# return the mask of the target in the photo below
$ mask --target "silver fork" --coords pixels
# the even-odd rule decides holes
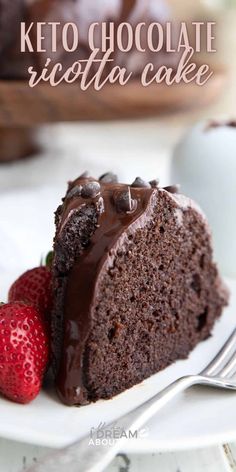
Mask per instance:
[[[179,393],[194,385],[203,385],[225,389],[236,390],[236,381],[233,377],[236,372],[236,328],[231,336],[220,351],[208,366],[198,375],[191,375],[183,377],[175,381],[153,397],[109,426],[109,430],[113,427],[119,428],[127,433],[137,431],[165,405]],[[35,465],[29,472],[101,472],[112,460],[119,451],[121,451],[123,444],[126,439],[124,437],[117,439],[113,445],[105,445],[93,446],[89,445],[90,436],[86,436],[83,440],[68,447],[58,451],[47,457],[41,462]]]

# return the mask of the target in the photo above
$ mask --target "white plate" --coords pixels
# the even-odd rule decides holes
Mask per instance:
[[[200,371],[217,352],[236,325],[236,281],[228,281],[232,293],[230,306],[226,309],[220,321],[217,322],[212,337],[198,346],[187,360],[178,362],[137,386],[109,401],[100,401],[95,404],[80,408],[72,408],[62,405],[52,393],[43,391],[34,402],[26,406],[18,405],[0,398],[0,436],[10,439],[56,448],[65,446],[77,440],[89,432],[92,427],[97,427],[101,422],[109,423],[150,397],[175,379],[183,375]],[[146,438],[126,442],[125,451],[145,452],[183,449],[199,447],[236,440],[236,393],[199,388],[194,388],[184,393],[158,413],[148,425],[148,433]],[[57,204],[61,189],[46,188],[1,195],[0,216],[0,272],[1,276],[0,284],[2,298],[6,298],[7,288],[9,284],[21,271],[38,263],[42,252],[45,253],[50,246],[53,233],[53,224],[50,217]]]

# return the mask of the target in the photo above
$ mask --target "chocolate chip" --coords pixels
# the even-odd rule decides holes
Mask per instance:
[[[73,198],[74,197],[81,196],[82,188],[82,186],[81,185],[77,185],[75,186],[70,190],[68,192],[66,196],[67,199]]]
[[[164,191],[165,190],[170,193],[172,194],[179,193],[180,187],[180,185],[174,185],[170,186],[164,187]]]
[[[79,178],[79,179],[83,179],[91,177],[90,176],[90,175],[88,171],[86,171],[80,175]]]
[[[100,185],[98,182],[94,181],[90,182],[89,182],[83,186],[82,190],[81,195],[83,198],[95,198],[100,192]]]
[[[155,179],[149,182],[149,184],[150,184],[152,188],[158,188],[159,186],[159,180],[157,179]]]
[[[107,172],[109,173],[106,173],[101,176],[100,175],[99,181],[103,183],[116,183],[118,182],[118,178],[117,175],[111,172]]]
[[[131,187],[138,188],[151,188],[151,185],[150,184],[139,177],[138,176],[132,184]]]
[[[131,212],[135,210],[137,205],[137,201],[133,199],[132,200],[130,188],[129,186],[128,189],[125,191],[116,193],[115,198],[114,196],[116,207],[118,212]]]

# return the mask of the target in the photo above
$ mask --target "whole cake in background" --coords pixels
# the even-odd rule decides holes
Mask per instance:
[[[10,46],[12,42],[14,42],[17,29],[22,18],[24,13],[23,7],[24,7],[23,0],[16,0],[12,1],[6,0],[0,0],[0,54],[4,52],[8,46]]]
[[[88,47],[87,39],[89,26],[94,22],[113,22],[117,25],[123,22],[128,22],[135,27],[140,22],[144,22],[148,25],[152,22],[164,23],[172,20],[171,14],[167,0],[49,0],[15,0],[11,2],[7,0],[0,0],[0,43],[8,47],[2,50],[0,45],[0,77],[8,79],[13,78],[28,78],[28,66],[34,66],[38,71],[43,68],[48,57],[52,59],[52,65],[57,62],[61,62],[65,70],[76,61],[80,59],[87,59],[91,53]],[[20,21],[25,21],[28,25],[32,22],[60,22],[62,26],[67,22],[75,22],[78,26],[80,38],[79,53],[65,53],[59,41],[57,53],[51,54],[51,48],[50,35],[45,34],[47,52],[37,53],[20,53]],[[129,53],[114,52],[114,65],[125,66],[128,71],[132,71],[134,76],[140,73],[148,62],[152,62],[155,67],[162,65],[172,66],[178,63],[177,55],[173,53],[166,54],[165,52],[154,53],[148,52],[139,54],[136,50]],[[101,38],[99,32],[96,41],[96,46],[101,47]],[[14,32],[12,39],[9,43],[9,34]]]
[[[85,174],[69,184],[67,193],[56,213],[56,229],[53,270],[55,297],[52,321],[52,332],[54,363],[57,390],[62,401],[69,405],[81,405],[103,398],[109,398],[133,386],[177,360],[186,357],[196,344],[209,336],[215,321],[221,315],[223,307],[227,304],[228,296],[213,260],[210,231],[204,215],[193,201],[179,193],[176,186],[160,188],[157,180],[146,182],[139,177],[131,185],[119,184],[115,175],[108,173],[97,180]]]
[[[172,178],[180,182],[182,190],[200,203],[201,206],[206,214],[213,232],[213,239],[216,257],[221,269],[225,275],[236,278],[236,240],[234,236],[236,232],[235,203],[236,199],[236,119],[229,117],[228,119],[208,120],[197,123],[187,131],[175,148],[171,166],[171,172]],[[218,188],[217,182],[220,182],[220,193]]]

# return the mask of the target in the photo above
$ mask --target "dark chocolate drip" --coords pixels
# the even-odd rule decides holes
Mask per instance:
[[[68,404],[86,403],[87,394],[83,376],[83,355],[86,342],[89,334],[93,313],[96,303],[96,293],[103,270],[111,266],[118,246],[132,233],[143,226],[150,219],[152,212],[152,196],[157,193],[157,189],[141,188],[131,188],[131,198],[137,202],[133,211],[117,211],[116,195],[123,191],[127,191],[127,186],[119,184],[106,184],[100,182],[102,192],[93,199],[86,200],[86,205],[91,204],[98,206],[99,200],[103,199],[103,205],[98,218],[97,228],[91,238],[89,246],[81,255],[75,263],[68,276],[65,298],[64,327],[65,326],[63,353],[57,383],[59,393],[63,400]],[[64,228],[72,212],[76,210],[85,204],[83,197],[78,197],[65,202],[60,231]],[[74,186],[88,183],[89,179],[80,179],[74,182]]]

